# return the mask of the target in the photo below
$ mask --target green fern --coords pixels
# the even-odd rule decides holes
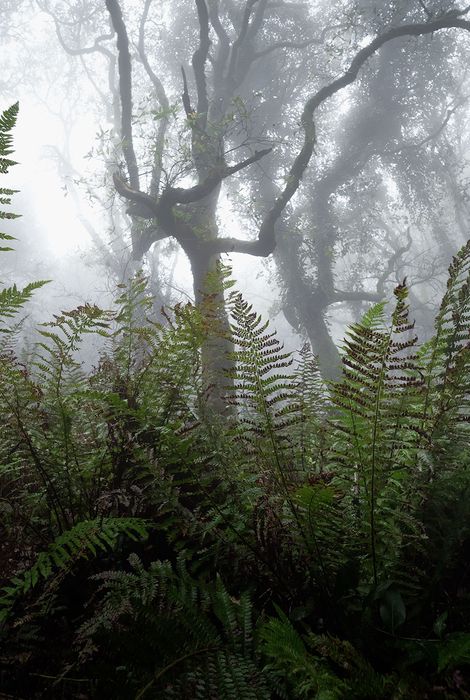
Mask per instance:
[[[395,289],[396,305],[390,326],[385,321],[384,304],[378,304],[367,313],[361,323],[353,325],[348,332],[344,347],[343,366],[343,380],[333,387],[333,400],[339,412],[332,422],[334,427],[332,459],[331,467],[337,472],[337,481],[348,496],[343,502],[352,516],[355,512],[356,526],[351,522],[351,531],[359,527],[362,531],[358,541],[369,543],[364,562],[370,563],[373,585],[388,579],[388,570],[392,568],[401,549],[405,532],[412,534],[418,526],[408,508],[409,498],[415,482],[416,455],[418,450],[421,413],[419,405],[422,394],[422,375],[417,358],[417,340],[408,317],[407,289],[405,283]]]
[[[298,414],[298,420],[293,423],[289,430],[289,434],[295,447],[295,461],[300,464],[301,473],[310,475],[314,473],[320,474],[325,469],[327,446],[327,418],[329,410],[329,403],[328,391],[322,379],[317,359],[313,354],[309,344],[305,344],[300,351],[295,369],[293,373],[293,379],[296,396],[296,407]]]
[[[19,110],[19,103],[17,102],[0,114],[0,173],[3,174],[7,173],[10,167],[16,165],[16,162],[11,160],[6,157],[12,154],[13,150],[13,142],[11,132],[15,126]],[[6,192],[1,192],[4,194],[9,194]]]
[[[211,585],[195,580],[188,574],[184,560],[180,559],[174,569],[168,562],[153,562],[146,570],[136,555],[132,555],[129,560],[133,571],[107,572],[96,577],[101,583],[102,602],[93,619],[83,625],[79,633],[79,641],[86,659],[86,650],[93,648],[103,634],[114,641],[111,661],[118,662],[121,656],[127,667],[133,668],[132,685],[116,689],[116,697],[128,697],[130,692],[137,698],[153,697],[172,698],[190,697],[199,698],[217,697],[238,700],[268,699],[270,695],[258,666],[253,641],[253,611],[250,597],[245,592],[238,600],[229,595],[220,578]]]
[[[44,280],[31,283],[21,290],[16,285],[0,290],[0,333],[10,333],[14,330],[3,319],[10,319],[16,315],[30,298],[35,290],[45,285],[48,281]],[[0,174],[7,174],[10,167],[14,166],[16,162],[6,157],[13,152],[12,146],[13,142],[11,132],[15,125],[19,109],[18,102],[0,114]],[[0,188],[0,205],[11,205],[11,197],[18,191],[6,188]],[[19,215],[0,209],[0,219],[17,219]],[[0,231],[0,241],[8,241],[15,240],[13,236]],[[10,246],[0,246],[0,253],[13,250]]]
[[[135,541],[146,538],[148,534],[148,526],[146,521],[136,518],[104,518],[91,521],[82,521],[56,538],[46,551],[40,553],[32,567],[24,572],[15,576],[1,591],[0,604],[0,622],[7,620],[17,599],[34,589],[41,580],[45,581],[53,575],[54,571],[68,569],[80,558],[97,557],[99,550],[114,549],[121,536],[129,538]]]
[[[470,376],[470,240],[457,254],[450,265],[447,286],[435,323],[435,336],[423,347],[422,356],[425,367],[425,382],[426,390],[423,408],[422,434],[426,436],[429,444],[438,441],[441,447],[453,445],[454,452],[458,453],[461,438],[468,443],[468,420],[470,416],[469,394]]]
[[[276,685],[277,693],[284,698],[311,698],[317,700],[338,700],[346,697],[347,685],[334,674],[320,657],[309,653],[303,639],[282,611],[278,610],[279,618],[272,618],[262,625],[259,631],[262,652],[267,659],[266,670],[281,688]]]
[[[229,401],[240,409],[240,437],[243,441],[248,452],[255,454],[258,465],[271,473],[285,488],[288,480],[295,478],[293,473],[288,474],[288,465],[292,463],[292,444],[289,438],[289,428],[298,421],[298,406],[294,379],[286,371],[293,363],[292,353],[283,351],[283,347],[276,337],[276,332],[268,333],[269,321],[263,322],[261,316],[253,311],[253,307],[244,300],[241,294],[233,292],[230,296],[229,301],[233,323],[231,324],[232,338],[235,348],[233,355],[234,367],[230,374],[233,381],[233,397],[229,397]],[[277,469],[272,469],[273,463]]]

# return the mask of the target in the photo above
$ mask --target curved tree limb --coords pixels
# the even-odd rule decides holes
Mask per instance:
[[[376,287],[378,296],[382,299],[385,297],[385,284],[388,278],[393,271],[403,255],[410,250],[412,243],[411,231],[408,225],[406,232],[407,241],[404,245],[399,247],[392,255],[387,262],[387,263],[383,272],[378,279]]]
[[[105,0],[112,24],[117,36],[117,40],[119,75],[119,88],[121,100],[121,114],[122,148],[128,171],[130,183],[133,189],[139,190],[139,178],[137,162],[133,142],[132,117],[132,71],[128,35],[118,0]]]
[[[145,45],[145,28],[152,0],[145,0],[144,8],[139,27],[139,37],[138,46],[139,56],[147,74],[149,77],[155,90],[158,100],[162,110],[169,110],[170,106],[168,98],[163,84],[150,65],[147,55]]]
[[[406,36],[419,36],[433,33],[438,30],[450,28],[460,28],[470,32],[470,22],[457,17],[444,15],[430,22],[402,25],[391,29],[378,36],[355,55],[348,69],[338,78],[320,89],[306,102],[301,117],[301,123],[304,130],[304,142],[287,175],[285,187],[276,199],[272,207],[267,213],[260,227],[258,239],[254,241],[244,241],[232,238],[220,238],[211,242],[213,253],[232,252],[242,252],[257,256],[266,257],[272,253],[275,247],[275,225],[290,200],[299,188],[301,180],[313,153],[315,142],[315,129],[313,117],[318,107],[329,98],[355,81],[361,68],[373,54],[377,52],[383,45],[394,39]]]
[[[139,27],[139,37],[138,46],[139,56],[144,68],[152,83],[163,114],[159,122],[156,138],[154,162],[153,164],[150,187],[150,194],[155,197],[158,196],[160,185],[162,170],[162,158],[165,136],[167,129],[169,117],[170,104],[163,84],[150,65],[147,55],[145,45],[145,28],[152,0],[145,0],[144,8]]]
[[[286,206],[298,189],[304,173],[311,159],[315,143],[315,129],[313,117],[317,108],[330,97],[355,81],[360,70],[367,60],[385,44],[395,38],[426,35],[442,29],[459,28],[470,31],[470,22],[454,15],[444,15],[432,21],[395,27],[378,36],[355,55],[348,69],[338,78],[320,89],[306,102],[301,117],[301,122],[304,132],[304,142],[287,175],[286,184],[262,222],[257,240],[247,241],[234,238],[220,238],[204,242],[208,253],[212,255],[224,252],[237,252],[266,257],[272,253],[275,247],[275,227]],[[130,187],[126,185],[116,175],[115,182],[118,192],[128,199],[143,206],[147,212],[146,219],[152,215],[159,219],[163,209],[167,212],[173,206],[179,203],[184,204],[198,201],[212,192],[223,179],[255,162],[268,153],[272,149],[263,149],[237,165],[221,168],[211,173],[200,183],[190,188],[168,188],[162,195],[159,201],[141,192],[132,180],[130,171]],[[120,59],[121,89],[127,89],[131,86],[130,63],[127,34],[122,32],[123,20],[117,0],[106,0],[107,6],[119,11],[115,26],[120,27],[121,33],[118,37],[118,44]],[[232,47],[231,66],[236,58],[236,48],[241,44],[248,30],[251,11],[258,0],[247,0],[240,34]],[[206,18],[208,23],[207,7]]]
[[[129,200],[145,207],[147,214],[142,211],[143,218],[160,217],[163,207],[170,207],[176,204],[186,204],[199,201],[210,194],[224,179],[258,161],[267,154],[271,152],[272,148],[267,148],[255,152],[252,156],[234,165],[224,167],[214,171],[201,183],[189,188],[167,188],[158,200],[145,193],[133,188],[126,183],[115,173],[113,177],[116,189],[120,195]]]

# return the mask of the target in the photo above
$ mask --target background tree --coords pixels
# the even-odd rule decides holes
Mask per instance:
[[[97,232],[94,238],[108,264],[121,277],[142,263],[152,269],[159,288],[158,271],[168,238],[178,242],[190,261],[196,301],[207,291],[206,273],[216,271],[220,255],[240,252],[264,258],[274,250],[284,312],[294,328],[306,330],[326,376],[335,376],[338,355],[327,322],[357,314],[362,303],[380,298],[397,275],[413,274],[413,261],[424,254],[433,276],[432,285],[455,242],[449,232],[453,217],[436,215],[442,197],[445,165],[434,147],[451,129],[465,97],[464,61],[466,41],[458,32],[436,31],[452,27],[467,28],[456,5],[409,3],[332,3],[246,2],[172,3],[172,13],[148,1],[97,5],[83,0],[41,0],[40,7],[52,16],[60,44],[93,84],[106,124],[102,131],[105,172],[109,175],[119,166],[118,190],[127,202],[130,223],[118,203],[110,207],[117,250],[126,249],[126,227],[131,231],[131,254],[136,264],[122,258],[119,265]],[[315,169],[305,171],[314,147],[313,112],[320,106]],[[427,292],[416,291],[414,297],[425,324]],[[385,38],[372,46],[369,61],[363,47],[374,34]],[[208,356],[207,365],[217,366],[221,355],[217,346]],[[357,54],[354,71],[335,81]],[[441,249],[438,256],[423,252],[437,240]],[[226,323],[219,289],[219,316],[222,329]],[[413,276],[424,290],[429,275]],[[438,185],[440,196],[428,196]],[[409,35],[425,35],[419,40],[405,38]],[[117,51],[110,36],[116,31]],[[95,183],[91,186],[96,197],[100,190]],[[298,192],[301,176],[305,186]]]

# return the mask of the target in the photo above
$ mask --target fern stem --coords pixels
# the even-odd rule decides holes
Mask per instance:
[[[135,697],[135,700],[141,700],[147,692],[149,690],[170,670],[176,666],[190,658],[209,652],[221,650],[219,646],[209,646],[190,652],[175,659],[157,673]]]

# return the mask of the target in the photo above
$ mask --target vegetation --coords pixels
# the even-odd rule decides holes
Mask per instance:
[[[83,304],[39,328],[41,338],[26,362],[13,353],[14,317],[34,288],[3,290],[0,372],[0,489],[2,588],[0,600],[0,684],[5,697],[249,699],[262,698],[370,699],[415,698],[469,698],[470,634],[469,630],[470,458],[468,401],[470,373],[470,242],[454,257],[432,339],[420,346],[408,314],[406,282],[397,287],[390,321],[385,303],[375,305],[349,330],[342,349],[342,380],[325,386],[308,346],[297,355],[286,352],[269,326],[236,291],[229,294],[231,356],[224,412],[210,413],[200,353],[211,333],[211,297],[204,312],[189,303],[166,312],[166,323],[155,323],[144,276],[138,274],[119,294],[114,312]],[[86,334],[101,335],[104,346],[95,369],[84,373],[76,354]],[[0,117],[3,171],[8,170],[9,134],[16,116],[16,106]]]

